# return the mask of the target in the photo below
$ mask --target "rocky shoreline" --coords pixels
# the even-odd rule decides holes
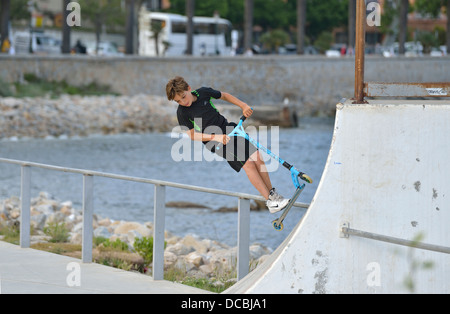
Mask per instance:
[[[236,267],[237,248],[209,239],[201,239],[194,235],[188,235],[184,237],[179,237],[166,230],[165,237],[167,243],[164,254],[165,268],[178,269],[191,277],[208,279],[227,274],[235,273]],[[43,231],[53,223],[63,223],[68,232],[67,242],[74,244],[81,244],[82,238],[82,214],[81,209],[76,209],[71,201],[59,201],[44,191],[31,200],[31,227],[33,231],[31,238],[31,244],[48,243],[52,238]],[[94,237],[108,238],[111,242],[118,240],[127,244],[134,263],[143,263],[142,257],[135,253],[133,246],[135,240],[153,236],[153,222],[142,223],[129,221],[114,221],[110,219],[94,215]],[[20,199],[16,197],[0,200],[0,226],[11,227],[17,227],[20,223]],[[271,250],[260,244],[250,245],[251,269],[255,267],[271,254]]]
[[[52,99],[48,97],[24,98],[0,97],[0,138],[33,138],[86,136],[92,134],[142,133],[156,131],[171,131],[177,125],[176,116],[177,104],[162,97],[140,94],[133,96],[114,96],[110,95],[98,96],[74,96],[64,95],[56,99]]]

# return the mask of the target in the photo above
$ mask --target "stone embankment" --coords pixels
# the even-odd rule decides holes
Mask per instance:
[[[0,97],[0,138],[27,138],[66,137],[87,136],[93,134],[105,134],[160,132],[171,132],[178,124],[176,113],[178,104],[169,101],[164,97],[141,94],[133,96],[114,96],[110,95],[98,96],[74,96],[64,95],[56,99],[42,97],[24,98]],[[287,112],[277,107],[258,109],[248,124],[278,125],[284,127],[289,127],[296,124],[296,112]],[[237,107],[232,105],[226,106],[217,106],[229,121],[238,121],[243,112]]]
[[[199,238],[193,235],[188,235],[183,238],[166,231],[166,240],[167,244],[164,255],[165,268],[173,267],[187,273],[188,276],[199,278],[210,278],[220,275],[234,273],[236,265],[237,248],[212,240]],[[60,202],[45,192],[41,192],[38,197],[33,198],[31,204],[31,225],[33,232],[31,239],[31,244],[48,242],[52,238],[42,231],[53,222],[63,223],[69,232],[68,242],[75,244],[82,244],[82,214],[80,209],[75,209],[71,201]],[[143,223],[126,221],[114,221],[108,218],[104,218],[94,215],[94,237],[102,237],[113,241],[120,240],[128,245],[130,252],[134,252],[133,245],[137,238],[152,237],[153,233],[153,226],[152,222]],[[18,226],[20,222],[20,200],[16,197],[0,200],[0,226]],[[258,244],[250,245],[251,267],[255,267],[271,253],[270,249]],[[139,255],[135,258],[139,261]]]
[[[0,98],[0,138],[10,138],[15,137],[19,138],[28,137],[32,138],[83,136],[93,134],[140,133],[154,131],[170,131],[177,125],[176,116],[177,104],[162,97],[140,94],[133,96],[72,96],[64,95],[57,99],[43,98]]]

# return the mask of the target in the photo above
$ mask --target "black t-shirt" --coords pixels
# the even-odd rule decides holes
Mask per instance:
[[[184,126],[190,130],[194,128],[196,132],[199,132],[207,134],[226,134],[226,126],[229,124],[225,117],[221,115],[213,104],[212,99],[218,99],[222,96],[221,92],[208,87],[202,87],[191,92],[193,95],[197,96],[197,100],[189,107],[186,107],[179,105],[177,111],[177,116],[180,126]],[[202,142],[205,144],[209,142]]]

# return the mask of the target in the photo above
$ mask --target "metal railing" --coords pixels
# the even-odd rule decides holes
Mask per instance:
[[[351,229],[348,222],[346,222],[341,225],[341,237],[348,238],[350,235],[384,242],[414,248],[432,251],[441,253],[450,254],[450,247],[441,246],[432,244],[424,243],[417,241],[402,239],[390,236],[383,235],[354,229]]]
[[[100,172],[81,169],[70,168],[24,161],[0,158],[0,163],[12,164],[21,166],[21,193],[20,200],[21,204],[20,225],[20,246],[27,249],[30,245],[30,223],[31,201],[31,168],[38,168],[56,171],[83,175],[83,199],[82,212],[83,218],[82,241],[82,262],[87,263],[92,263],[93,233],[94,195],[94,177],[102,177],[119,180],[137,182],[154,185],[153,258],[153,280],[163,280],[164,274],[165,210],[166,187],[182,189],[234,197],[238,198],[238,210],[237,277],[239,281],[249,273],[250,254],[249,250],[250,242],[250,200],[264,200],[263,197],[249,194],[188,185],[165,181]],[[308,208],[309,204],[295,202],[294,207]]]

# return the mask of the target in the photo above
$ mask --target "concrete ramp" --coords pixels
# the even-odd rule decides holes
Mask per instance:
[[[450,293],[450,254],[413,248],[352,235],[344,238],[341,229],[343,225],[354,229],[389,237],[450,248],[450,101],[376,101],[362,105],[352,105],[350,101],[338,105],[333,139],[325,169],[316,194],[306,215],[282,244],[264,263],[225,293],[410,293]]]

